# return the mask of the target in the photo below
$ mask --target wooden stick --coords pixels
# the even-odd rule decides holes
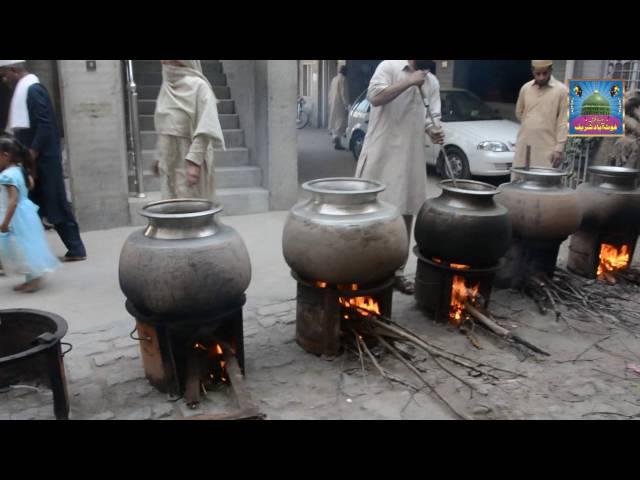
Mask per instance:
[[[374,365],[378,370],[383,377],[391,384],[391,381],[377,361],[369,349],[364,341],[356,331],[352,329],[351,330],[355,337],[356,341],[360,343],[362,348],[367,354]]]
[[[364,362],[363,353],[360,346],[357,335],[352,328],[352,333],[357,336],[354,338],[358,350],[358,354],[365,383],[368,386],[366,371],[364,366]]]
[[[483,375],[491,377],[499,381],[499,378],[487,372],[485,372],[470,364],[459,360],[442,352],[438,352],[417,337],[413,335],[406,334],[395,327],[384,323],[372,316],[370,320],[380,326],[384,328],[388,329],[401,336],[407,341],[412,343],[433,356],[436,356],[444,358],[452,362],[477,372]]]
[[[466,301],[465,308],[473,317],[495,333],[506,339],[511,339],[518,343],[519,343],[538,353],[548,356],[550,356],[550,354],[539,348],[510,331],[498,325],[480,312],[472,305]]]
[[[573,361],[573,363],[577,362],[580,358],[583,355],[592,348],[596,347],[602,342],[606,340],[611,337],[611,335],[607,335],[607,336],[602,338],[598,340],[594,343],[592,344],[586,349],[579,354]]]
[[[459,412],[435,390],[416,368],[403,358],[397,350],[383,339],[380,335],[376,335],[379,342],[413,373],[419,378],[422,383],[426,386],[448,407],[458,417],[465,420],[471,420],[473,419]]]
[[[377,320],[377,322],[372,322],[380,326],[385,331],[384,335],[397,340],[408,342],[424,350],[415,340],[421,342],[428,347],[434,349],[434,353],[455,363],[455,359],[448,358],[449,356],[456,357],[474,363],[480,367],[485,367],[491,370],[500,371],[524,378],[529,377],[525,374],[487,364],[465,356],[452,352],[448,351],[439,345],[431,343],[419,337],[410,330],[395,322],[388,317],[375,314],[371,316],[371,320]],[[494,379],[499,379],[497,376],[480,372]],[[370,313],[369,311],[355,306],[352,308]],[[459,365],[469,368],[474,368],[464,363],[459,363]],[[439,349],[443,353],[438,352]]]

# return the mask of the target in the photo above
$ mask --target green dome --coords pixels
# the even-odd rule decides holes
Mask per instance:
[[[607,99],[600,95],[598,91],[596,91],[586,99],[584,101],[581,108],[581,115],[610,115],[610,105]]]

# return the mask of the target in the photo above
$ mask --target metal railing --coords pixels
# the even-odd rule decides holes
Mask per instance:
[[[141,199],[145,197],[143,181],[143,160],[141,150],[137,87],[134,79],[133,64],[133,60],[125,60],[126,80],[127,84],[128,102],[128,130],[127,134],[128,152],[128,159],[134,171],[135,196]]]

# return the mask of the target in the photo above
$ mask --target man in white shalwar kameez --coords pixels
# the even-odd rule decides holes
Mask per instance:
[[[380,199],[396,206],[404,216],[410,238],[413,219],[426,198],[426,163],[425,130],[436,144],[444,144],[444,134],[439,124],[441,113],[440,89],[438,79],[425,69],[418,69],[417,60],[384,60],[377,68],[368,87],[367,98],[372,105],[368,128],[356,169],[356,177],[382,182],[387,188],[380,195]],[[413,293],[413,284],[403,276],[404,266],[396,273],[396,289],[407,294]],[[432,123],[426,112],[425,101],[428,105],[437,125]]]
[[[347,73],[347,67],[343,65],[340,70],[337,76],[332,79],[329,92],[329,106],[330,110],[329,117],[329,129],[332,135],[335,149],[340,150],[345,150],[341,143],[341,138],[345,135],[348,123],[349,101],[349,91],[346,77]]]

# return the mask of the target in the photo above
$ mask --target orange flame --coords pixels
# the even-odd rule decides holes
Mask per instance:
[[[327,282],[317,281],[313,283],[315,286],[321,288],[326,288],[327,286]]]
[[[458,275],[454,275],[452,284],[450,308],[449,315],[451,323],[457,326],[461,323],[462,320],[466,302],[474,303],[479,291],[479,282],[470,288],[465,283],[464,277]]]
[[[630,258],[629,245],[623,245],[618,252],[618,248],[612,245],[602,243],[599,256],[600,262],[597,271],[598,278],[603,279],[605,272],[612,272],[626,268],[629,264]]]
[[[463,270],[466,269],[470,269],[471,267],[467,265],[461,264],[451,263],[450,266],[451,268]]]
[[[469,265],[453,263],[449,263],[450,268],[462,270],[470,269],[471,268]],[[440,264],[445,263],[447,263],[442,261],[441,259],[436,257],[432,257],[432,261],[433,261]]]
[[[223,353],[223,351],[220,345],[218,344],[216,344],[215,348],[216,352],[218,355],[222,355]]]
[[[379,303],[369,296],[364,296],[362,297],[350,297],[352,298],[339,297],[340,304],[348,308],[358,307],[357,312],[363,316],[368,316],[369,312],[380,315],[380,308]]]

